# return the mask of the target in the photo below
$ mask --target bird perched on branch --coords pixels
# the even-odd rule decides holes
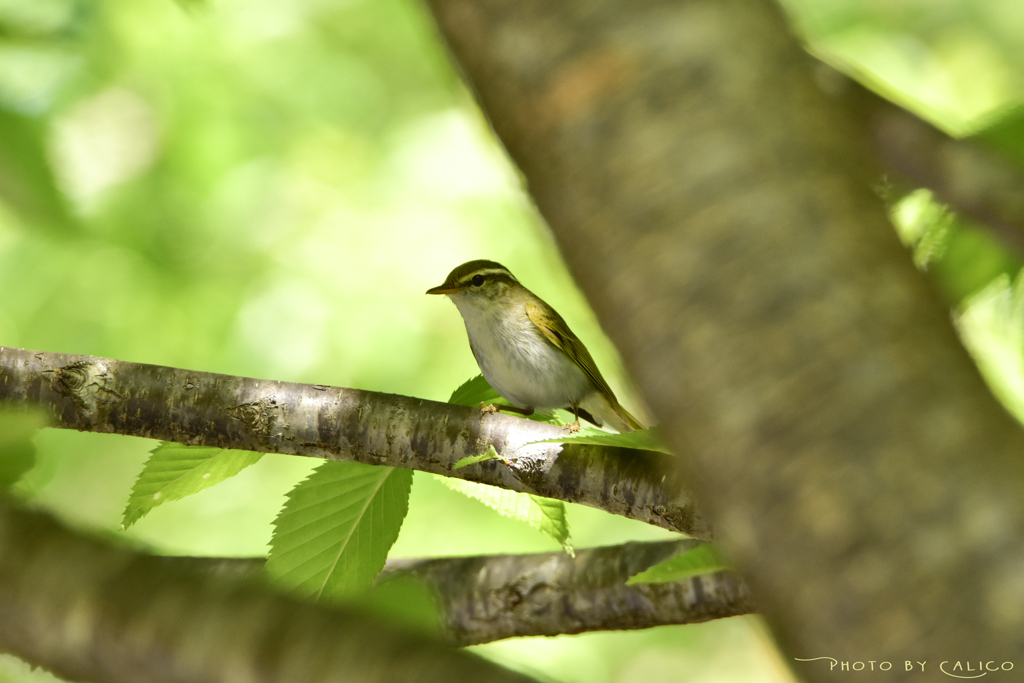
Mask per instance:
[[[494,390],[511,403],[513,407],[501,406],[525,415],[562,408],[573,413],[576,419],[569,429],[578,431],[580,416],[599,426],[607,424],[622,433],[644,427],[621,406],[584,345],[555,310],[525,287],[501,264],[486,260],[474,260],[456,267],[441,285],[427,290],[427,294],[447,295],[455,304],[464,320],[472,351],[484,377]]]

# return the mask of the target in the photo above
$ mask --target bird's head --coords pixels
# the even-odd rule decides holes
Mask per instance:
[[[516,289],[521,288],[520,284],[507,268],[498,263],[487,260],[474,260],[463,264],[452,270],[442,284],[427,290],[425,294],[441,294],[449,296],[457,305],[461,304],[479,307],[485,307],[508,298]]]

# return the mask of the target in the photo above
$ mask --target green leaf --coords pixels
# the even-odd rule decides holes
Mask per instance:
[[[993,393],[1018,421],[1024,422],[1024,270],[1012,286],[1008,276],[1001,276],[992,281],[984,290],[969,299],[955,321],[963,341]]]
[[[5,487],[15,483],[35,464],[35,447],[31,439],[39,429],[47,425],[46,417],[42,412],[13,410],[0,412],[0,487]]]
[[[566,420],[562,419],[555,413],[534,412],[534,413],[526,417],[531,420],[561,426],[566,425]]]
[[[716,546],[705,543],[682,554],[676,555],[653,566],[633,576],[626,581],[627,585],[642,583],[663,583],[683,580],[699,575],[731,568]]]
[[[288,500],[276,519],[266,570],[277,581],[303,595],[319,599],[335,600],[366,590],[384,565],[387,554],[397,537],[407,511],[412,479],[412,470],[329,461],[322,464],[288,494]]]
[[[369,591],[354,597],[352,604],[357,605],[394,623],[401,623],[417,631],[436,637],[442,637],[442,616],[433,591],[425,584],[411,576],[382,576],[381,580],[375,581]]]
[[[993,118],[987,127],[973,134],[969,141],[997,150],[1000,155],[1012,159],[1019,167],[1024,167],[1024,106],[1017,105],[1012,108],[1003,110],[998,118]]]
[[[501,459],[502,457],[497,453],[492,445],[490,445],[485,453],[474,456],[469,456],[462,458],[456,462],[452,469],[455,470],[460,469],[469,465],[492,459]]]
[[[448,403],[459,405],[475,407],[481,403],[492,403],[502,397],[487,383],[485,378],[481,374],[465,382],[454,391],[448,401]]]
[[[574,557],[574,551],[571,541],[565,506],[563,502],[529,494],[521,493],[479,483],[438,476],[441,482],[452,489],[477,500],[497,511],[501,515],[524,522],[552,538],[570,555]]]
[[[567,434],[563,437],[542,440],[530,443],[577,443],[628,448],[660,452],[670,454],[672,453],[663,443],[654,431],[650,428],[624,433],[612,433],[593,428],[585,428],[577,432]]]
[[[497,406],[510,405],[508,401],[502,397],[490,386],[481,374],[461,384],[449,398],[448,403],[473,407],[483,404],[492,404]],[[530,420],[554,424],[560,424],[564,422],[551,413],[536,412],[526,417]]]
[[[940,259],[949,243],[949,239],[954,222],[954,215],[943,205],[934,200],[932,192],[926,189],[918,189],[901,198],[891,209],[890,216],[903,243],[913,250],[913,258],[916,266],[922,270],[927,270],[930,264]]]
[[[450,488],[480,501],[505,516],[525,522],[554,539],[569,554],[574,556],[564,505],[561,501],[506,490],[482,484],[439,476],[440,481]],[[454,391],[448,402],[457,405],[475,406],[484,403],[500,404],[507,403],[487,382],[481,374],[464,383]],[[452,469],[460,469],[469,465],[502,457],[494,449],[492,445],[482,454],[461,458]],[[543,413],[534,413],[529,419],[546,422],[558,422],[554,415]]]
[[[261,458],[263,454],[249,451],[232,450],[209,447],[188,446],[171,442],[161,442],[152,452],[133,488],[123,515],[122,528],[128,528],[157,506],[165,502],[177,500],[202,491],[235,475]]]

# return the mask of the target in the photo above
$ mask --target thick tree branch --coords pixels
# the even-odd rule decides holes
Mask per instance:
[[[719,572],[672,583],[625,585],[626,579],[663,560],[696,546],[696,540],[648,542],[579,550],[574,559],[563,552],[390,561],[378,580],[410,576],[428,586],[438,602],[443,631],[450,643],[460,645],[478,644],[511,637],[566,634],[603,630],[643,629],[661,625],[697,623],[713,619],[750,613],[754,610],[747,588],[733,572]],[[198,558],[168,557],[162,561],[196,570],[234,577],[261,578],[263,559]]]
[[[627,449],[577,445],[527,444],[531,441],[565,436],[563,428],[501,414],[485,414],[477,409],[369,391],[244,378],[86,356],[48,353],[0,347],[0,401],[40,407],[52,414],[58,427],[140,436],[188,444],[299,455],[415,469],[587,505],[705,539],[711,534],[689,499],[671,456]],[[483,453],[490,445],[510,463],[492,460],[457,470],[451,468],[462,457]]]
[[[394,564],[382,576],[409,575],[427,583],[439,598],[446,631],[453,642],[464,645],[477,644],[514,636],[571,634],[599,630],[630,630],[670,624],[695,623],[753,612],[749,591],[734,572],[719,572],[672,583],[625,585],[627,578],[695,543],[694,541],[668,541],[657,543],[636,543],[578,551],[575,559],[561,552],[526,555],[504,555],[420,560]]]
[[[210,682],[281,683],[288,681],[335,681],[349,683],[431,683],[435,681],[525,681],[529,679],[462,652],[451,650],[423,635],[405,631],[351,609],[327,609],[289,599],[241,582],[165,565],[160,559],[114,548],[69,531],[45,514],[29,511],[1,497],[0,512],[0,649],[45,667],[68,679],[108,683]]]
[[[931,188],[938,199],[957,212],[986,226],[1018,254],[1024,254],[1024,169],[973,139],[955,139],[912,113],[883,98],[821,63],[816,63],[815,68],[817,80],[824,84],[826,93],[835,97],[861,128],[861,138],[869,142],[879,167],[910,186]]]
[[[430,0],[438,22],[499,136],[519,166],[571,269],[677,449],[683,450],[720,541],[749,579],[753,596],[791,656],[858,661],[1020,661],[1024,653],[1024,593],[1018,580],[1024,548],[1024,432],[992,398],[956,337],[946,312],[904,251],[870,187],[878,173],[856,117],[823,92],[777,6],[766,0],[563,0]],[[814,680],[843,680],[844,673],[808,664],[799,670]],[[871,674],[878,682],[904,677],[899,665]]]

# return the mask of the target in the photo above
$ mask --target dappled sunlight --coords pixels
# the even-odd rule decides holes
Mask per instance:
[[[112,88],[78,104],[55,122],[52,147],[55,171],[65,192],[73,199],[80,210],[87,212],[94,206],[98,195],[107,188],[135,177],[155,161],[158,155],[159,133],[153,110],[141,97],[127,90]]]

